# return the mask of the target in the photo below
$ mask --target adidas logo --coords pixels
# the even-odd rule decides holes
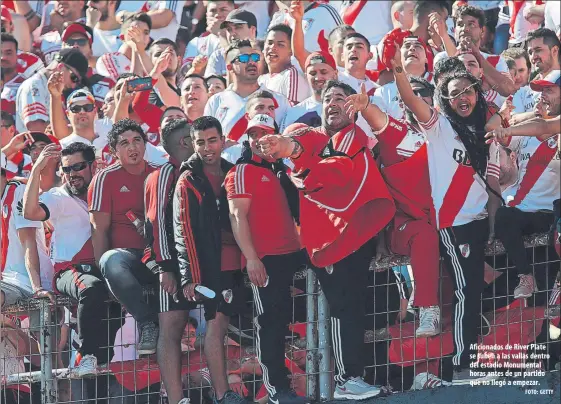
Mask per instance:
[[[130,191],[126,186],[122,186],[124,187],[121,187],[120,192],[122,193],[126,192],[130,192]]]
[[[267,176],[263,175],[261,179],[261,182],[270,182],[269,178]]]

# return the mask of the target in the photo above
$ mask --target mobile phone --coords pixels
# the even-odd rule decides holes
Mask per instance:
[[[137,91],[148,91],[153,89],[152,81],[152,77],[141,77],[143,78],[139,78],[131,80],[127,83],[127,92],[130,93]]]

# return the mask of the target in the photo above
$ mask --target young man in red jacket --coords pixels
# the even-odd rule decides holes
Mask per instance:
[[[394,203],[368,147],[368,137],[345,112],[346,97],[356,93],[349,85],[336,81],[329,81],[324,91],[322,127],[316,129],[300,124],[291,125],[285,131],[286,136],[271,135],[259,140],[262,154],[276,158],[290,158],[294,165],[292,179],[300,190],[301,238],[313,265],[326,269],[316,271],[330,306],[333,348],[337,366],[335,398],[361,400],[379,395],[382,390],[365,382],[362,377],[364,370],[364,325],[369,266],[374,253],[373,238],[389,223],[395,212]]]

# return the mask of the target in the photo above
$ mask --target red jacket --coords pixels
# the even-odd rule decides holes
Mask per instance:
[[[394,203],[368,147],[366,134],[354,124],[337,133],[331,138],[320,129],[311,129],[302,133],[293,133],[296,129],[306,127],[300,123],[288,126],[285,133],[292,134],[304,149],[301,155],[293,160],[295,166],[291,178],[302,192],[300,200],[301,235],[302,243],[307,250],[313,264],[319,267],[323,267],[334,264],[357,250],[387,225],[394,215],[395,209]]]

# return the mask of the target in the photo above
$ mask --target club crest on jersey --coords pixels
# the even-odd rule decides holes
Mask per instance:
[[[36,87],[32,87],[31,90],[31,95],[35,97],[39,95],[39,89]]]
[[[552,148],[553,149],[557,147],[557,138],[555,135],[547,140],[548,147]]]
[[[152,143],[156,142],[158,139],[158,134],[156,133],[150,132],[147,134],[148,140],[151,144]]]
[[[312,18],[303,20],[303,28],[304,32],[306,32],[310,29],[314,22],[314,19],[310,19]]]
[[[228,107],[224,106],[225,107],[221,107],[217,112],[217,114],[216,118],[220,121],[222,121],[227,113],[228,109]]]
[[[468,244],[460,244],[459,247],[461,254],[464,258],[468,258],[470,254],[470,245]]]

